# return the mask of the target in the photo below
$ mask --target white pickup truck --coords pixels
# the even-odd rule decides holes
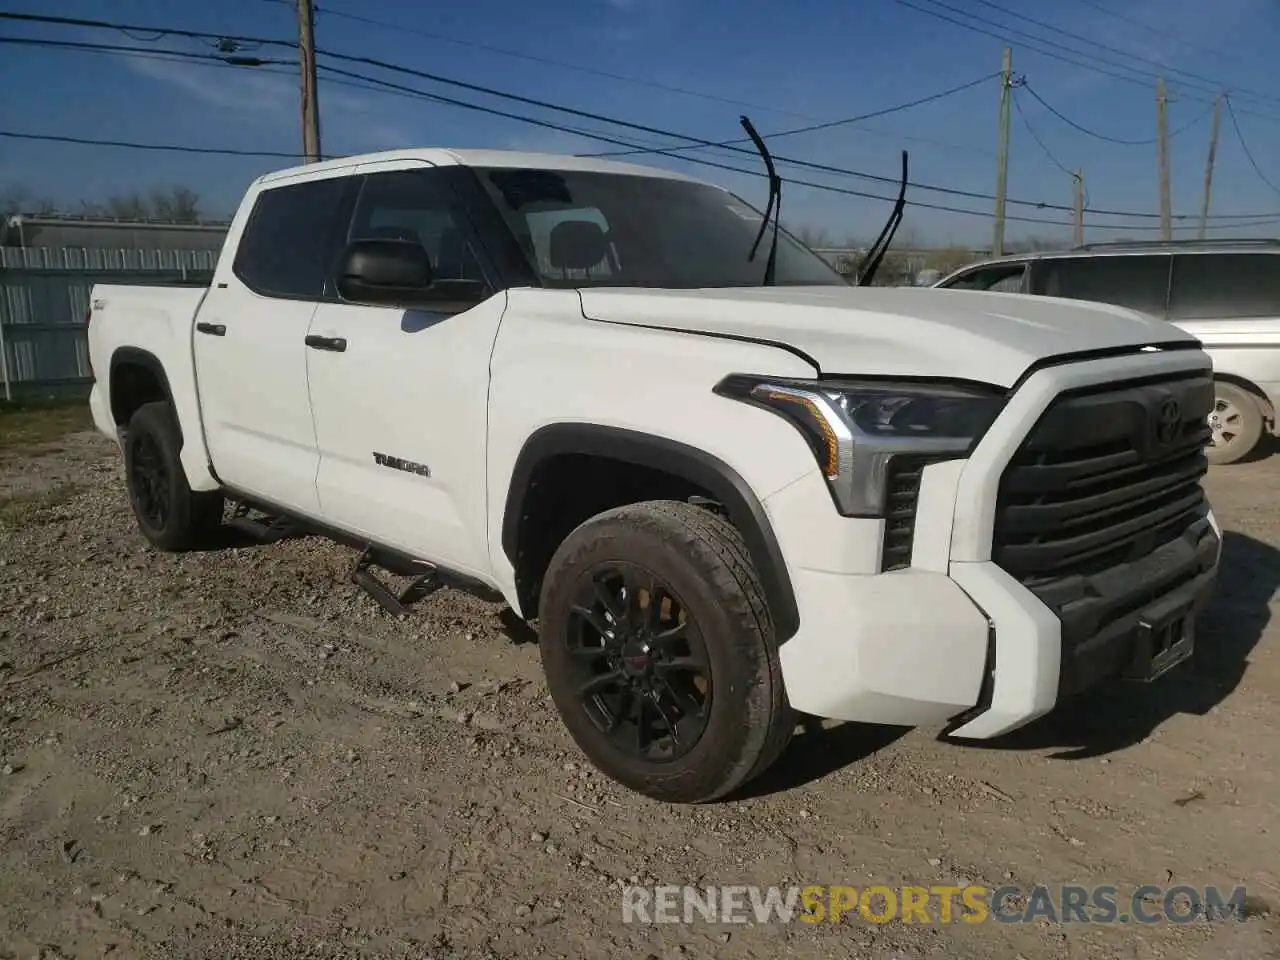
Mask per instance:
[[[1221,535],[1201,487],[1213,389],[1210,361],[1194,337],[1124,308],[1011,294],[854,287],[783,231],[766,286],[752,249],[763,215],[721,188],[660,170],[579,158],[482,151],[413,150],[319,163],[258,178],[238,209],[209,290],[96,285],[89,324],[94,422],[123,448],[130,499],[142,534],[162,551],[193,547],[221,523],[250,524],[267,539],[291,530],[331,537],[360,551],[352,576],[393,613],[435,585],[468,586],[501,598],[537,627],[548,685],[569,732],[594,764],[627,787],[670,802],[703,802],[731,792],[774,762],[794,730],[797,712],[849,721],[934,726],[953,738],[992,739],[1045,714],[1072,692],[1113,677],[1151,679],[1187,657],[1219,564]],[[372,567],[418,579],[395,596]]]

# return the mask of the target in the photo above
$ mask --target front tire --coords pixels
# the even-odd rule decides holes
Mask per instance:
[[[795,718],[786,701],[772,624],[760,581],[739,532],[724,518],[682,501],[652,501],[613,509],[584,522],[563,541],[551,561],[542,590],[540,650],[551,695],[573,739],[597,768],[616,781],[648,797],[669,802],[698,803],[722,798],[767,768],[784,749],[794,729]]]
[[[224,500],[221,492],[197,493],[191,491],[180,461],[181,437],[175,413],[167,402],[155,402],[141,405],[130,419],[125,433],[124,456],[129,499],[140,531],[152,545],[163,551],[174,552],[195,548],[209,543],[221,522]]]
[[[1239,462],[1251,454],[1260,442],[1264,428],[1263,412],[1256,398],[1240,387],[1218,379],[1215,383],[1215,407],[1209,418],[1212,434],[1212,442],[1205,452],[1210,464],[1223,465]]]

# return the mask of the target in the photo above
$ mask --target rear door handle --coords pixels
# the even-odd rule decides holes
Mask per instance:
[[[320,336],[316,335],[307,335],[304,342],[308,347],[335,352],[344,352],[347,347],[347,342],[344,338]]]
[[[217,324],[206,322],[197,322],[196,329],[199,333],[222,337],[226,335],[226,328],[225,324]]]

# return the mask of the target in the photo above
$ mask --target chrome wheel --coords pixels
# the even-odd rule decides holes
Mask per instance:
[[[1215,408],[1207,419],[1212,432],[1211,445],[1217,447],[1228,447],[1239,438],[1244,429],[1245,420],[1244,413],[1232,400],[1220,395],[1215,398]]]
[[[1211,434],[1205,451],[1210,464],[1225,464],[1236,463],[1250,456],[1261,440],[1265,424],[1261,405],[1254,396],[1236,384],[1218,379],[1215,383],[1214,407],[1206,418]]]

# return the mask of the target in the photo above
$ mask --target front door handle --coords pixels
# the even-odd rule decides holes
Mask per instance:
[[[347,345],[346,338],[320,336],[316,335],[307,335],[305,339],[305,343],[308,347],[335,352],[345,352]]]
[[[199,333],[222,337],[226,335],[226,328],[225,324],[204,322],[197,322],[196,329]]]

